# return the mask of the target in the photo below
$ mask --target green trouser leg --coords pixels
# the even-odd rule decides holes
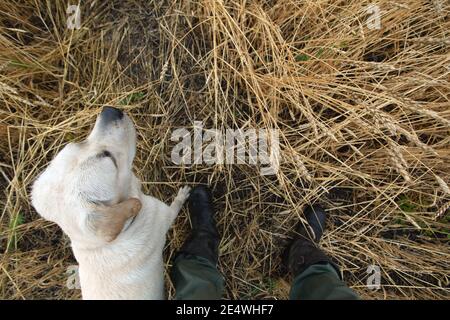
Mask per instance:
[[[218,300],[222,298],[224,287],[224,281],[216,266],[208,260],[202,257],[182,253],[175,259],[172,270],[171,278],[176,290],[175,300]]]
[[[294,278],[289,297],[292,300],[354,300],[359,299],[358,295],[341,280],[336,270],[332,266],[331,264],[326,263],[322,264],[315,264],[310,266],[298,276]]]

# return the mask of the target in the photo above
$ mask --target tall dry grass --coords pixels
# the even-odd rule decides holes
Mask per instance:
[[[280,256],[306,204],[318,202],[327,206],[331,219],[321,245],[342,267],[344,278],[363,298],[449,299],[449,233],[450,133],[450,8],[447,1],[327,0],[250,0],[147,1],[141,0],[81,1],[82,29],[69,31],[66,26],[67,1],[2,0],[0,6],[0,227],[0,297],[10,299],[79,298],[79,291],[66,289],[67,268],[75,263],[68,240],[56,226],[41,219],[30,205],[29,188],[35,176],[68,141],[83,139],[104,104],[125,109],[137,123],[139,142],[135,167],[146,192],[161,199],[170,199],[181,184],[210,183],[217,201],[219,229],[222,234],[220,268],[227,281],[226,298],[287,298],[290,280],[282,268]],[[206,128],[279,128],[282,162],[277,176],[260,176],[258,167],[245,165],[175,166],[170,159],[172,130],[192,126],[194,120],[203,120]],[[190,228],[185,210],[170,233],[165,254],[168,268],[174,252],[180,247]],[[382,269],[382,288],[376,292],[366,288],[367,267],[373,263]],[[367,5],[379,5],[382,14],[380,30],[367,28]],[[169,298],[174,292],[168,280]]]

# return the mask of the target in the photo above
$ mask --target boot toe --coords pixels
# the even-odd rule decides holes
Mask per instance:
[[[323,207],[319,205],[313,205],[308,207],[304,210],[304,214],[307,221],[309,225],[313,230],[315,235],[315,239],[318,243],[322,235],[325,228],[326,221],[327,215]]]
[[[210,190],[205,186],[201,185],[200,185],[193,188],[190,193],[189,200],[190,204],[201,203],[210,203],[212,202],[212,198]]]

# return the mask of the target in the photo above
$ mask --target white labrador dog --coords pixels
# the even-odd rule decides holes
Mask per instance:
[[[144,195],[140,188],[140,182],[132,172],[132,163],[135,155],[136,135],[134,125],[128,116],[115,108],[106,107],[98,117],[95,126],[86,140],[80,143],[70,143],[55,157],[47,168],[34,183],[32,190],[32,204],[42,217],[58,224],[70,238],[74,254],[79,264],[79,275],[83,299],[165,299],[162,254],[167,231],[189,195],[190,188],[186,187],[181,188],[170,206],[152,197]]]

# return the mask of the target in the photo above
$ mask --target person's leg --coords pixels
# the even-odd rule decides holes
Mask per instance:
[[[176,290],[175,300],[218,300],[222,298],[224,287],[224,283],[223,278],[217,269],[216,265],[210,262],[209,260],[202,257],[185,254],[180,254],[175,260],[173,265],[171,277]]]
[[[171,274],[171,278],[176,290],[175,299],[180,300],[186,300],[209,299],[207,300],[221,299],[224,288],[224,282],[222,277],[217,269],[218,255],[218,250],[220,239],[214,218],[214,212],[211,194],[206,187],[200,186],[192,189],[189,199],[189,209],[192,226],[191,234],[181,248],[174,261]]]
[[[319,264],[315,264],[310,266],[293,280],[289,297],[292,300],[352,300],[359,299],[358,295],[343,282],[340,278],[334,267],[328,263],[321,263]]]
[[[338,300],[351,299],[359,299],[357,294],[347,286],[340,278],[340,273],[338,268],[331,260],[317,245],[323,233],[326,220],[326,214],[323,208],[319,206],[312,206],[305,209],[305,215],[309,228],[301,225],[298,231],[298,236],[292,243],[288,252],[288,266],[295,279],[291,287],[290,299],[334,299]]]

